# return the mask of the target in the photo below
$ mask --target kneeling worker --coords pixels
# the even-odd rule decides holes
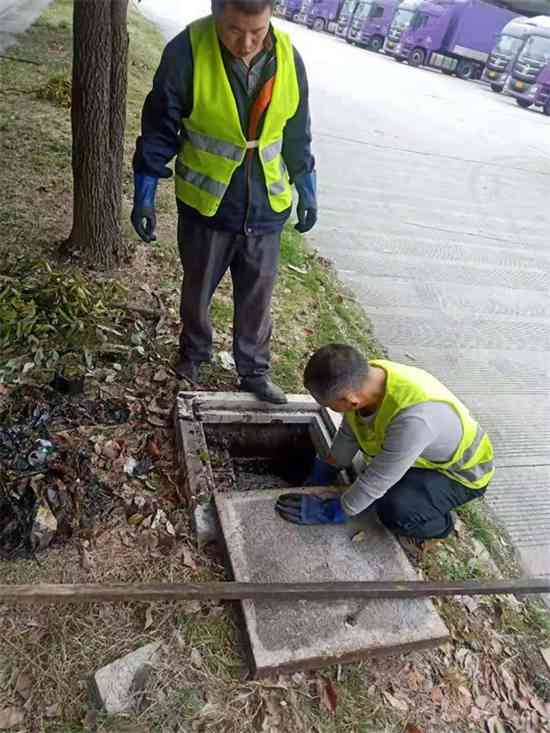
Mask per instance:
[[[444,539],[454,528],[451,510],[483,495],[494,474],[493,449],[488,436],[457,397],[433,376],[421,369],[385,360],[368,361],[353,347],[341,344],[331,344],[321,348],[310,359],[305,369],[304,384],[318,403],[345,415],[326,462],[318,457],[307,483],[314,486],[326,486],[335,483],[339,470],[349,466],[360,449],[369,464],[341,497],[327,498],[296,493],[280,496],[276,508],[281,517],[297,524],[339,524],[373,506],[384,525],[398,535],[406,549],[415,553],[422,549],[426,539]]]

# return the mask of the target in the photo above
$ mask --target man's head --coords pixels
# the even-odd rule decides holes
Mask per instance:
[[[247,61],[251,59],[262,50],[268,32],[273,9],[273,0],[212,0],[212,10],[220,39],[225,47],[236,57]]]
[[[304,385],[320,405],[329,407],[338,412],[344,412],[369,406],[374,400],[374,383],[371,390],[371,371],[367,359],[356,349],[348,345],[333,343],[320,348],[310,359],[306,366],[304,376]]]

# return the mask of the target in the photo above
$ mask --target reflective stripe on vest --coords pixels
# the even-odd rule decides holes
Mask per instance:
[[[420,457],[415,463],[416,467],[435,470],[470,488],[477,489],[486,487],[494,475],[493,450],[489,437],[458,398],[434,377],[421,369],[384,360],[371,360],[370,365],[382,368],[386,373],[386,392],[381,406],[372,422],[366,425],[355,412],[346,413],[346,418],[366,456],[374,457],[382,448],[387,428],[395,416],[404,409],[425,402],[443,402],[450,405],[460,417],[463,433],[460,443],[451,459],[446,462],[436,463]]]
[[[193,109],[190,117],[182,120],[185,138],[176,163],[176,193],[178,198],[205,216],[215,216],[236,169],[242,164],[248,151],[257,148],[265,178],[269,201],[273,211],[280,213],[292,205],[292,193],[288,173],[282,157],[283,135],[287,121],[294,116],[299,104],[299,87],[292,44],[288,35],[274,29],[277,70],[272,86],[271,98],[263,119],[263,127],[259,139],[247,140],[242,129],[236,102],[227,75],[213,18],[209,16],[189,25],[194,65]]]

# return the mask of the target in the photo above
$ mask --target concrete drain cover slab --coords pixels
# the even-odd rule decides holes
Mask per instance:
[[[283,521],[273,510],[278,496],[289,491],[271,490],[216,495],[216,504],[225,541],[235,580],[245,582],[313,582],[373,580],[416,580],[417,576],[395,538],[382,527],[372,512],[348,524],[335,527],[299,527]],[[436,646],[448,640],[448,631],[429,599],[362,601],[352,599],[339,602],[256,602],[247,600],[242,602],[246,631],[249,638],[254,677],[260,677],[277,672],[301,670],[357,660],[374,654],[406,651],[414,648]],[[350,541],[362,529],[365,534],[363,541]],[[348,619],[359,612],[355,625],[350,625]],[[313,493],[319,493],[319,489],[301,489]]]

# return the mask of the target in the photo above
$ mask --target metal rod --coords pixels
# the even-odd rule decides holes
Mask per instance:
[[[322,601],[335,601],[345,599],[397,599],[467,595],[532,594],[550,593],[550,577],[453,582],[397,581],[372,581],[309,583],[265,583],[211,582],[199,584],[92,584],[74,585],[52,584],[20,585],[0,585],[0,602],[35,603],[70,603],[148,601],[223,600],[227,601],[249,599],[258,601],[269,600],[288,602],[299,600]]]

